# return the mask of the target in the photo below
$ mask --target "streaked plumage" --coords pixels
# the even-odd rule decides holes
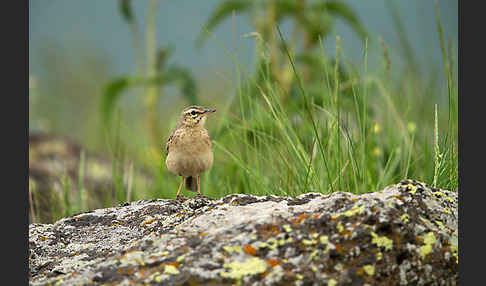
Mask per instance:
[[[177,126],[172,132],[169,137],[166,144],[166,165],[169,171],[174,174],[182,177],[183,179],[177,193],[178,198],[183,181],[186,181],[186,189],[196,192],[196,186],[200,196],[200,186],[199,182],[201,173],[206,171],[213,165],[213,156],[211,140],[208,132],[204,127],[207,115],[216,111],[197,106],[189,106],[182,111]]]

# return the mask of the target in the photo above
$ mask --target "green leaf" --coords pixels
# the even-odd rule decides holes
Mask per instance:
[[[197,46],[202,46],[208,35],[207,31],[211,32],[218,25],[224,20],[231,15],[233,10],[237,13],[241,13],[249,9],[252,5],[251,1],[245,0],[231,0],[227,1],[223,1],[218,7],[216,7],[214,11],[208,20],[204,25],[206,30],[203,30],[199,36],[197,42]]]
[[[290,17],[294,16],[294,17],[298,18],[303,14],[301,9],[299,9],[298,4],[295,0],[282,0],[278,2],[278,5],[276,5],[276,22],[279,23],[286,17]]]
[[[315,19],[307,16],[300,19],[301,24],[305,27],[305,29],[309,36],[309,38],[312,44],[318,43],[320,37],[324,40],[331,31],[333,23],[332,18],[327,13],[323,12]]]
[[[111,81],[104,89],[102,93],[101,104],[101,112],[102,120],[105,125],[109,125],[114,107],[115,104],[122,92],[128,88],[130,81],[128,77],[122,77]]]
[[[125,20],[126,21],[129,23],[131,23],[133,19],[133,14],[131,4],[131,0],[120,0],[120,12]]]

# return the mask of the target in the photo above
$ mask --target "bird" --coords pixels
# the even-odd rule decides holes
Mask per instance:
[[[166,165],[168,170],[175,175],[182,177],[176,196],[176,200],[182,198],[179,196],[184,181],[186,189],[198,193],[196,197],[201,197],[200,182],[200,174],[210,169],[213,163],[214,159],[211,140],[209,133],[204,126],[208,115],[216,112],[216,109],[207,109],[198,105],[193,105],[183,109],[180,115],[177,126],[171,133],[167,140],[166,147]]]

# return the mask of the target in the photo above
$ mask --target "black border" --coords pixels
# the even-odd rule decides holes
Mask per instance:
[[[480,2],[458,0],[458,34],[459,38],[458,57],[458,135],[459,153],[458,196],[459,202],[458,217],[459,225],[458,229],[459,249],[459,285],[480,285],[476,283],[482,280],[483,264],[484,257],[481,252],[484,247],[484,238],[483,234],[485,201],[480,198],[485,191],[480,182],[485,176],[483,167],[477,163],[484,163],[483,158],[479,156],[485,145],[482,136],[484,132],[485,115],[484,106],[479,101],[484,95],[484,52],[486,48],[484,44],[484,19],[483,10],[477,4],[477,8],[472,5],[465,5]],[[465,40],[469,33],[469,42]],[[473,162],[472,158],[476,159],[476,163]],[[467,135],[472,138],[467,140]],[[473,101],[478,101],[475,105]],[[479,187],[475,188],[476,183]]]
[[[13,280],[6,284],[28,285],[28,254],[28,126],[28,45],[29,1],[12,1],[4,4],[0,18],[0,32],[2,36],[2,63],[1,68],[3,72],[2,80],[0,121],[2,125],[1,134],[2,152],[3,182],[1,190],[2,194],[2,216],[3,220],[4,256],[7,267],[4,271]]]

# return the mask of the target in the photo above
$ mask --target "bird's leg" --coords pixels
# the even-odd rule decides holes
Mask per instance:
[[[176,196],[176,200],[180,198],[179,194],[181,190],[182,186],[184,182],[184,179],[186,178],[182,177],[182,180],[178,189]]]
[[[199,176],[198,174],[197,179],[198,192],[197,196],[200,197],[201,197],[200,186],[200,174]]]

